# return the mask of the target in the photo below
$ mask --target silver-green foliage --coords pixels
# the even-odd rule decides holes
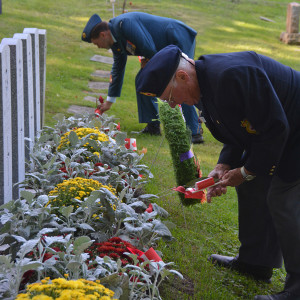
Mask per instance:
[[[31,160],[27,164],[27,172],[24,181],[20,183],[20,186],[33,189],[41,194],[47,193],[66,178],[72,178],[79,177],[96,179],[103,184],[110,184],[116,188],[121,189],[127,186],[129,179],[131,188],[136,188],[140,187],[148,181],[144,178],[152,178],[153,176],[147,165],[140,164],[144,154],[140,154],[125,147],[125,142],[126,134],[115,129],[116,125],[113,118],[105,115],[100,119],[87,115],[67,118],[58,114],[55,128],[46,127],[41,130],[35,141],[33,149],[30,156]],[[109,141],[101,142],[91,139],[89,135],[79,139],[75,132],[69,135],[69,145],[65,148],[61,150],[57,149],[62,135],[71,129],[79,127],[97,127],[108,135]],[[87,142],[92,146],[94,152],[100,152],[99,156],[89,151],[83,147]],[[61,171],[61,167],[65,167],[65,172]],[[103,166],[95,165],[100,162]],[[88,156],[89,160],[84,159]],[[144,176],[143,180],[140,175]]]
[[[161,219],[168,217],[168,213],[156,204],[152,202],[153,212],[146,212],[148,205],[158,196],[138,192],[147,179],[152,177],[148,167],[140,163],[143,155],[124,148],[126,134],[115,130],[115,125],[110,117],[93,118],[86,116],[66,119],[59,115],[57,127],[53,128],[44,128],[36,140],[26,176],[23,186],[33,190],[22,190],[20,199],[6,203],[0,207],[0,287],[0,298],[14,299],[19,290],[23,275],[27,270],[35,270],[36,281],[48,276],[61,277],[68,273],[70,279],[86,278],[92,280],[100,278],[102,283],[116,292],[115,296],[121,299],[160,299],[158,288],[164,277],[172,273],[180,274],[168,268],[168,264],[149,262],[139,263],[136,257],[131,255],[134,263],[121,268],[121,261],[116,262],[107,257],[102,258],[98,257],[93,261],[89,261],[89,254],[84,252],[94,241],[100,242],[105,241],[114,236],[119,236],[143,251],[155,245],[159,239],[172,240],[172,234]],[[94,191],[83,200],[73,199],[75,206],[57,207],[48,203],[52,196],[48,196],[49,191],[62,181],[66,175],[70,178],[79,177],[93,178],[105,185],[110,184],[118,190],[117,196],[105,188]],[[89,136],[80,141],[75,133],[70,135],[70,147],[60,152],[56,151],[61,135],[72,127],[85,127],[104,126],[108,128],[109,141],[97,144],[94,140],[89,140]],[[82,147],[87,141],[93,143],[94,148],[102,154],[97,157]],[[92,161],[83,161],[82,156],[92,157]],[[51,253],[53,257],[44,260],[46,253]],[[53,245],[58,245],[62,251],[53,250]],[[62,162],[68,173],[61,172]],[[95,167],[95,162],[101,162],[100,166]],[[145,266],[150,263],[150,271]],[[93,172],[92,176],[86,175]]]

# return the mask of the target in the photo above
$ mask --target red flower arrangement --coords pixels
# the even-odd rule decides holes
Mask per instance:
[[[120,259],[122,263],[122,266],[125,266],[126,264],[133,263],[132,259],[124,253],[129,251],[127,248],[135,249],[135,247],[128,242],[127,242],[123,240],[118,237],[113,237],[106,242],[98,243],[93,243],[89,248],[84,251],[89,254],[90,254],[90,260],[94,260],[96,256],[102,257],[107,256],[116,261]],[[140,261],[143,261],[143,258],[139,258]]]

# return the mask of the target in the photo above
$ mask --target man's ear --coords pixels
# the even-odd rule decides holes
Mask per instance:
[[[186,71],[179,69],[181,70],[177,70],[175,76],[177,80],[181,80],[186,81],[189,77],[188,73]]]
[[[104,39],[106,36],[106,31],[102,31],[101,33],[100,31],[98,38]]]

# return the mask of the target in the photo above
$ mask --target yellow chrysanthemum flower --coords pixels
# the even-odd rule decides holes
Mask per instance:
[[[57,148],[58,152],[66,148],[70,144],[69,137],[71,131],[75,132],[77,135],[79,139],[81,139],[86,136],[90,134],[90,139],[92,139],[100,142],[107,141],[109,140],[108,136],[104,133],[99,130],[98,127],[94,127],[96,128],[76,128],[65,133],[61,138],[60,144]],[[89,143],[85,143],[84,147],[92,149],[93,148],[89,146]]]
[[[43,282],[32,284],[27,286],[27,290],[26,294],[19,294],[16,299],[17,300],[31,299],[38,300],[92,300],[114,300],[113,298],[114,292],[106,288],[98,282],[89,281],[84,279],[74,280],[67,281],[66,279],[62,278],[58,278],[51,281],[47,279],[43,280]]]
[[[74,201],[74,198],[83,202],[85,198],[90,196],[91,192],[95,190],[99,190],[101,188],[105,188],[115,195],[116,195],[116,191],[113,187],[104,185],[97,181],[92,179],[89,179],[78,177],[65,180],[61,183],[56,186],[53,190],[49,192],[49,196],[52,197],[54,196],[55,198],[50,199],[46,205],[47,206],[51,204],[55,207],[59,207],[73,205],[76,210],[80,205]],[[115,210],[115,205],[114,208]]]

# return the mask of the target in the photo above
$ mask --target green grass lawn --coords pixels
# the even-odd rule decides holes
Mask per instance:
[[[283,270],[276,270],[272,284],[262,284],[225,269],[216,268],[207,262],[207,257],[212,253],[235,255],[239,249],[236,193],[231,187],[227,194],[214,200],[211,204],[197,205],[184,209],[180,204],[179,197],[169,189],[175,186],[175,181],[171,159],[167,142],[160,137],[138,136],[137,143],[139,150],[144,147],[148,149],[143,162],[150,166],[155,178],[147,185],[147,192],[159,195],[158,203],[170,213],[169,221],[175,240],[170,243],[159,243],[159,249],[164,254],[163,259],[167,262],[171,261],[175,263],[175,268],[184,274],[185,281],[181,282],[174,279],[163,287],[163,299],[210,299],[215,300],[224,299],[252,299],[254,295],[277,292],[282,289],[285,275]],[[73,104],[94,107],[94,103],[83,100],[88,90],[88,81],[92,79],[90,74],[97,69],[110,70],[110,66],[90,61],[90,57],[96,54],[111,56],[108,51],[98,49],[94,46],[81,41],[81,33],[89,17],[94,13],[98,13],[105,20],[109,20],[112,16],[111,2],[107,0],[54,0],[50,1],[32,0],[10,0],[2,2],[2,15],[0,15],[0,38],[12,37],[14,33],[22,32],[24,27],[34,27],[47,30],[46,120],[46,125],[52,126],[55,122],[52,117],[59,112],[67,115],[67,108]],[[278,1],[248,0],[134,0],[126,5],[127,11],[139,11],[179,19],[197,30],[198,34],[195,58],[203,54],[253,50],[273,58],[300,71],[300,46],[291,46],[280,43],[279,36],[285,29],[287,5],[291,0]],[[122,131],[126,131],[130,137],[137,137],[130,131],[138,131],[146,125],[138,123],[134,81],[135,76],[139,69],[138,57],[130,57],[128,60],[122,94],[108,113],[119,118]],[[202,173],[205,177],[216,163],[221,144],[213,139],[208,130],[204,128],[205,145],[194,145],[194,150],[201,162]],[[123,1],[116,0],[115,15],[121,14]],[[275,22],[263,21],[260,17],[265,17]]]

